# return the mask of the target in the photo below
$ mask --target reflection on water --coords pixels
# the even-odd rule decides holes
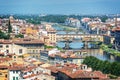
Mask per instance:
[[[76,32],[70,32],[67,34],[76,34]]]
[[[108,53],[103,52],[103,50],[99,49],[85,49],[81,48],[84,46],[84,43],[80,42],[72,42],[71,44],[70,42],[70,46],[73,50],[77,50],[75,49],[80,50],[84,50],[88,53],[85,55],[90,56],[94,56],[99,59],[102,60],[107,60],[112,62],[116,61],[114,56],[112,55],[106,54]],[[63,42],[59,42],[58,41],[57,46],[62,48],[65,47],[65,43]],[[90,48],[94,45],[89,43],[88,46],[88,48]]]
[[[58,31],[57,34],[66,34],[66,32],[64,31]]]
[[[80,42],[72,42],[71,44],[70,42],[70,47],[74,49],[79,48],[81,49],[84,45],[84,43]]]
[[[57,34],[67,34],[65,30],[64,32],[64,29],[62,27],[55,25],[53,27],[56,31],[57,29]],[[68,32],[68,34],[76,34],[76,32],[72,31],[73,32]],[[82,32],[78,32],[78,34],[84,34]]]
[[[57,31],[57,34],[76,34],[76,32],[71,32],[61,31]],[[84,34],[82,32],[78,32],[77,34]]]
[[[56,25],[52,26],[54,29],[60,31],[64,30],[64,29],[58,26],[54,26]]]
[[[84,47],[84,43],[82,42],[73,42],[69,44],[70,47],[74,49],[82,49]],[[61,48],[65,47],[65,42],[57,42],[57,46]],[[91,48],[95,46],[95,44],[89,43],[88,44],[88,48]]]
[[[117,57],[117,58],[115,56],[108,54],[107,53],[103,52],[103,50],[100,49],[90,49],[91,48],[95,46],[95,44],[88,43],[88,47],[89,49],[84,49],[87,52],[87,56],[95,56],[97,58],[101,60],[107,60],[113,62],[113,61],[120,61],[120,60],[118,60],[119,58]],[[71,43],[69,45],[74,50],[78,49],[78,50],[82,50],[84,46],[84,43],[83,42],[75,41]],[[57,34],[66,34],[66,31],[63,31],[64,29],[58,26],[53,26],[56,30],[59,30],[59,31],[57,31]],[[65,47],[65,43],[64,42],[57,42],[57,46],[61,48]],[[77,34],[75,32],[70,32],[68,34]],[[82,32],[78,32],[78,34],[84,34]],[[117,60],[116,60],[117,59]]]

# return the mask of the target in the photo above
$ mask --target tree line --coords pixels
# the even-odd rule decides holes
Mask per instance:
[[[83,64],[85,64],[92,68],[94,70],[99,70],[106,74],[111,74],[116,76],[120,76],[120,63],[118,62],[114,62],[104,61],[100,60],[95,57],[91,56],[87,57],[86,57],[83,62]]]

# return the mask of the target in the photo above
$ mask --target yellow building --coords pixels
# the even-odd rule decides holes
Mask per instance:
[[[36,35],[37,34],[37,30],[30,28],[32,27],[27,27],[29,28],[26,28],[26,34],[31,34]]]
[[[0,80],[7,80],[8,72],[8,70],[0,70]]]
[[[52,28],[47,30],[47,35],[49,38],[49,42],[52,43],[56,43],[56,30],[55,30]]]

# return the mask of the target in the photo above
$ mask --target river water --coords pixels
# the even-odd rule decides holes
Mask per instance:
[[[102,51],[104,50],[98,49],[92,49],[93,45],[94,47],[95,45],[96,44],[88,43],[88,49],[84,49],[88,54],[86,55],[89,56],[94,56],[99,59],[102,60],[107,60],[111,62],[118,61],[113,55],[109,55],[106,53]],[[72,50],[83,50],[84,45],[84,43],[80,41],[75,41],[77,40],[74,41],[69,44],[70,48],[72,48]],[[54,26],[54,27],[57,31],[58,29],[57,34],[66,34],[66,32],[65,31],[61,31],[59,30],[63,30],[63,29],[57,26]],[[65,46],[65,42],[59,42],[61,41],[57,42],[57,46],[61,48],[64,48]],[[67,34],[77,34],[74,32],[70,32]],[[82,34],[84,33],[80,32],[78,33]]]

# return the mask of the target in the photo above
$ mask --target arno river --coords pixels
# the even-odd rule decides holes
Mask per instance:
[[[115,58],[115,57],[104,52],[102,51],[104,50],[98,49],[91,49],[94,45],[90,43],[88,43],[88,49],[83,49],[84,45],[84,43],[80,41],[76,41],[76,40],[72,42],[68,45],[73,49],[70,50],[85,50],[87,52],[87,56],[94,56],[98,58],[98,59],[111,61],[112,62],[116,61],[120,61],[120,60],[117,59],[119,58]],[[57,46],[61,48],[64,48],[65,46],[65,42],[57,42]],[[57,34],[66,34],[66,32],[64,31],[57,31]],[[55,26],[53,27],[57,30],[63,30],[63,29],[57,26]],[[72,31],[67,34],[77,34],[73,31]],[[78,34],[84,34],[82,32],[78,32]]]

